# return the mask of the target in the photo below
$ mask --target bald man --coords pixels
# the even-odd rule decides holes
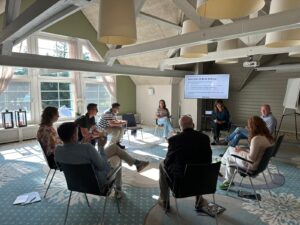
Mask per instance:
[[[161,162],[159,166],[160,176],[159,180],[160,188],[160,198],[158,204],[168,211],[169,207],[169,188],[164,170],[167,172],[171,179],[171,180],[176,177],[184,176],[184,172],[186,164],[210,164],[212,160],[212,153],[210,145],[210,141],[208,136],[198,131],[194,131],[194,124],[191,116],[184,115],[180,118],[179,123],[182,132],[168,139],[169,145],[167,154],[165,160]],[[200,196],[196,196],[196,201],[195,208],[201,208],[206,201]]]

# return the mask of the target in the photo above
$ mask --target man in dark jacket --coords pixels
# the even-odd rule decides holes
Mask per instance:
[[[166,171],[171,179],[171,180],[175,177],[180,177],[184,176],[184,172],[186,164],[210,164],[212,160],[212,153],[210,145],[210,141],[208,136],[198,131],[194,130],[194,124],[192,118],[189,116],[182,116],[179,121],[179,124],[182,132],[179,134],[169,138],[168,143],[169,141],[168,151],[165,160],[161,162],[159,166],[160,174],[159,182],[160,186],[160,198],[158,203],[167,210],[169,207],[169,188],[166,175],[164,171]],[[201,196],[196,196],[196,207],[199,207],[203,205],[205,201]]]

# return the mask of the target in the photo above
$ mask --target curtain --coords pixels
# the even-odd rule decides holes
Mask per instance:
[[[1,66],[0,77],[0,94],[5,91],[9,83],[13,76],[13,68],[11,67]]]
[[[113,75],[106,74],[102,74],[103,76],[102,75],[103,82],[112,98],[113,103],[115,101],[116,101],[117,96],[116,89],[116,85],[115,76]],[[95,52],[97,52],[89,46],[88,47],[91,54],[91,59],[94,61],[99,61],[99,57],[100,58]]]

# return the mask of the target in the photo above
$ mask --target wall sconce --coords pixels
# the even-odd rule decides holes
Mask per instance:
[[[149,96],[153,96],[155,93],[155,92],[154,88],[148,88],[148,94]]]

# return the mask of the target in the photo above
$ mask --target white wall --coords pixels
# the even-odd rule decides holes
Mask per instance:
[[[146,125],[154,125],[155,114],[158,107],[159,101],[159,100],[164,99],[166,103],[167,108],[169,109],[171,114],[173,113],[171,105],[172,87],[171,85],[137,85],[136,88],[136,106],[137,112],[141,117],[141,122]],[[148,89],[150,88],[154,88],[154,95],[148,95]]]
[[[197,127],[197,99],[184,99],[184,78],[179,84],[178,93],[179,91],[179,99],[180,115],[183,115],[187,114],[191,115],[194,121],[194,123],[197,129],[200,129],[200,127]]]

